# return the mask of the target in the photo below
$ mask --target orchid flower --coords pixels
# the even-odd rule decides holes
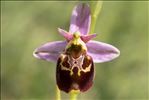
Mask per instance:
[[[91,17],[90,8],[88,4],[78,4],[78,5],[74,7],[71,18],[70,26],[69,31],[66,31],[62,29],[58,28],[58,32],[67,40],[63,41],[59,41],[49,42],[41,46],[34,51],[33,55],[37,58],[42,59],[48,61],[52,61],[57,62],[56,77],[57,84],[59,89],[67,93],[72,92],[70,91],[75,90],[83,92],[87,91],[92,85],[93,84],[94,72],[94,63],[98,63],[107,62],[112,60],[119,56],[120,52],[117,48],[109,44],[103,43],[98,41],[90,40],[97,36],[95,35],[97,34],[89,34],[91,21]]]

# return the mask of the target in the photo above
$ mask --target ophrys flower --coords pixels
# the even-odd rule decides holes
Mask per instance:
[[[67,40],[65,41],[56,41],[47,43],[38,48],[34,51],[34,56],[40,59],[46,60],[49,61],[53,61],[57,62],[56,76],[57,84],[60,90],[62,90],[66,92],[70,92],[72,90],[77,90],[82,92],[86,91],[91,87],[93,83],[94,73],[94,63],[100,63],[109,61],[119,56],[120,53],[118,49],[112,45],[96,41],[90,40],[95,37],[96,37],[96,34],[89,34],[91,20],[90,9],[88,4],[78,4],[73,10],[70,25],[69,32],[66,31],[62,29],[58,28],[59,33]]]

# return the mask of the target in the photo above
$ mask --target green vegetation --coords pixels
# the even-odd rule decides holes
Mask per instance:
[[[64,40],[57,32],[57,28],[60,27],[67,30],[69,29],[69,23],[72,9],[77,2],[71,2],[37,1],[39,2],[31,1],[2,1],[1,4],[1,83],[2,89],[1,93],[2,97],[2,100],[28,100],[32,99],[45,100],[55,100],[56,96],[56,85],[55,76],[56,64],[36,59],[32,56],[33,50],[42,44],[46,43],[47,41]],[[147,85],[148,69],[147,57],[148,53],[147,48],[148,50],[148,29],[149,25],[148,6],[148,2],[143,2],[139,1],[135,2],[113,1],[109,2],[107,1],[102,3],[103,5],[100,14],[96,23],[95,32],[99,35],[94,39],[96,40],[108,43],[113,45],[120,49],[121,53],[120,57],[110,62],[98,64],[95,64],[96,74],[93,87],[85,93],[78,94],[78,100],[147,100],[147,89],[149,89]],[[62,98],[65,99],[69,98],[69,95],[62,93]]]

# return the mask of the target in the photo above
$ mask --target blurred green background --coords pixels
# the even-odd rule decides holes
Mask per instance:
[[[36,59],[32,55],[33,50],[37,47],[49,41],[64,40],[64,38],[59,35],[57,31],[58,27],[68,30],[71,13],[73,8],[77,2],[43,1],[44,2],[36,1],[2,1],[1,4],[1,84],[1,96],[2,100],[28,100],[32,99],[47,100],[55,100],[56,90],[55,74],[56,64]],[[103,6],[100,14],[98,18],[95,31],[98,35],[94,40],[102,41],[113,45],[120,49],[121,53],[119,58],[107,63],[95,64],[96,74],[93,87],[88,91],[86,93],[82,93],[78,96],[78,100],[147,100],[148,92],[148,66],[147,59],[148,53],[147,49],[148,45],[147,43],[148,35],[148,25],[149,21],[148,10],[148,2],[143,2],[139,1],[135,2],[127,2],[121,1],[117,2],[111,1],[112,2],[105,1],[107,2],[103,2]],[[69,99],[69,95],[62,92],[62,96],[63,100]]]

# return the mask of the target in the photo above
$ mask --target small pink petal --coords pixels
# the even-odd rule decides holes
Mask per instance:
[[[81,37],[82,41],[84,41],[86,43],[97,36],[96,34],[92,34],[88,35],[82,35]]]
[[[43,45],[36,49],[35,48],[34,54],[33,52],[34,57],[48,61],[52,61],[56,62],[59,56],[63,51],[65,48],[67,44],[67,42],[65,41],[56,41],[54,42],[49,42]]]
[[[74,35],[60,28],[58,28],[58,32],[67,40],[69,41],[72,40],[73,36]]]
[[[90,41],[87,43],[86,43],[88,50],[88,55],[90,55],[95,63],[100,63],[110,61],[116,58],[120,55],[120,51],[115,47],[109,44],[104,43],[96,41],[90,40],[92,41]]]

